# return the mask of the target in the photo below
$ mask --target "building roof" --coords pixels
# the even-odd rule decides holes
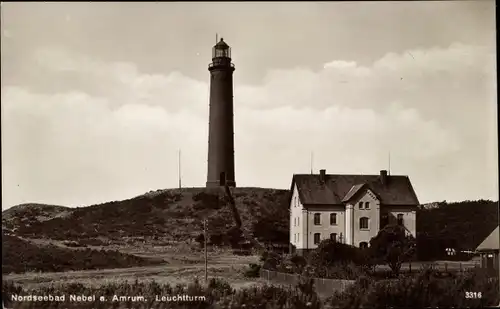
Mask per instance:
[[[499,250],[500,243],[499,240],[499,228],[498,225],[491,234],[475,249],[478,251],[488,251]]]
[[[368,188],[374,192],[380,200],[381,204],[386,205],[420,205],[408,176],[393,175],[387,176],[387,184],[382,184],[380,175],[350,175],[326,174],[324,183],[320,181],[320,175],[316,174],[297,174],[293,176],[291,187],[292,191],[295,185],[297,185],[300,201],[305,205],[340,205],[351,199],[358,193]]]
[[[342,200],[342,202],[347,202],[357,195],[358,192],[362,191],[362,189],[367,185],[363,183],[364,184],[359,184],[353,185],[349,191],[344,197]]]
[[[225,49],[229,48],[229,46],[223,39],[222,37],[218,43],[216,43],[215,48],[218,49]]]

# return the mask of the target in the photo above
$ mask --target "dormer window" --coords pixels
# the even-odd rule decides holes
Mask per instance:
[[[365,209],[369,209],[370,205],[370,203],[369,202],[365,202]]]
[[[363,202],[359,202],[359,209],[363,209]]]

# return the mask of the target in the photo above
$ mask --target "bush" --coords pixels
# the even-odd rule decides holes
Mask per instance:
[[[302,256],[296,255],[292,255],[290,259],[290,260],[294,265],[304,267],[307,263],[306,259]]]
[[[257,264],[253,264],[253,263],[249,265],[249,269],[246,270],[244,274],[245,277],[250,278],[256,278],[260,277],[260,274],[261,266]]]
[[[320,243],[317,249],[315,249],[309,257],[309,263],[313,266],[317,267],[324,266],[332,266],[339,263],[353,263],[357,265],[363,265],[370,264],[369,262],[368,256],[363,249],[337,242],[333,240],[327,239]]]
[[[366,277],[370,275],[368,268],[360,267],[351,262],[351,263],[340,262],[333,265],[327,266],[321,266],[313,267],[313,273],[315,277],[322,278],[334,279],[345,280],[355,280],[362,276]]]
[[[234,294],[234,290],[231,286],[226,280],[219,278],[211,278],[208,285],[208,294],[215,296],[215,299],[218,299]]]
[[[264,257],[265,255],[266,258],[262,267],[263,269],[270,270],[277,270],[281,263],[282,263],[282,259],[281,256],[273,252],[267,252],[269,253],[264,253],[262,257]]]
[[[338,308],[361,308],[365,307],[376,308],[398,307],[405,308],[440,307],[481,307],[497,305],[500,300],[498,293],[498,280],[491,280],[480,270],[473,270],[462,274],[458,274],[451,278],[441,278],[438,272],[428,268],[423,270],[416,276],[408,276],[395,279],[372,281],[364,276],[360,278],[343,293],[336,293],[327,301]],[[466,291],[482,292],[482,297],[478,299],[472,299],[465,296]]]

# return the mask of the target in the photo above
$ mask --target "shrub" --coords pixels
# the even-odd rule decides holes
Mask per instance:
[[[367,268],[360,267],[351,262],[352,263],[342,262],[338,262],[333,265],[325,266],[318,266],[313,268],[313,273],[315,277],[322,278],[334,279],[349,280],[355,280],[361,276],[370,276]]]
[[[362,265],[369,264],[369,259],[368,261],[367,256],[363,250],[356,247],[334,241],[334,240],[327,239],[323,241],[319,244],[318,248],[313,251],[309,257],[309,263],[313,266],[317,267],[322,266],[332,266],[339,263],[353,263],[357,265]]]
[[[260,277],[260,274],[261,266],[257,264],[251,263],[253,264],[249,264],[249,269],[248,269],[244,272],[244,276],[248,278],[256,278]]]
[[[277,270],[279,266],[282,262],[282,260],[281,256],[273,252],[269,252],[266,254],[266,258],[262,267],[263,269],[272,270]]]
[[[292,264],[294,268],[294,272],[297,273],[302,273],[302,272],[304,268],[307,264],[307,260],[302,256],[297,255],[293,255],[292,257],[291,255],[290,261]]]
[[[498,293],[498,280],[492,280],[479,270],[474,270],[446,278],[439,277],[439,273],[429,268],[425,268],[415,276],[408,276],[395,279],[372,281],[364,277],[357,280],[355,284],[342,293],[336,293],[327,301],[338,308],[361,308],[365,307],[378,308],[396,307],[407,308],[438,307],[480,307],[496,305],[500,300]],[[465,291],[482,292],[482,298],[478,299],[465,298]]]

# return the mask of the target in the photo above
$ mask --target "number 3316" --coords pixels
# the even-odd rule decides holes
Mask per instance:
[[[465,298],[470,299],[478,299],[482,298],[482,293],[480,292],[465,292]]]

